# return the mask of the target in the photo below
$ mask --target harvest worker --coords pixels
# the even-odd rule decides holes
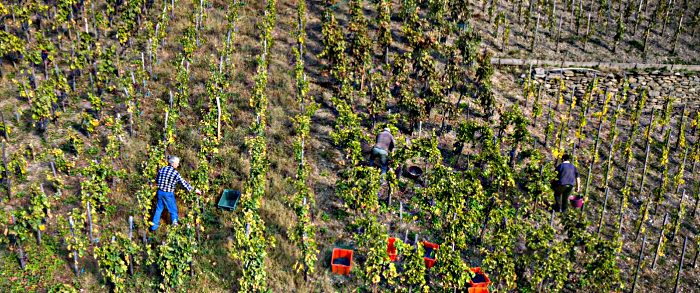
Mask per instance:
[[[162,168],[157,172],[156,181],[158,187],[157,196],[158,197],[156,211],[153,220],[153,225],[150,230],[154,231],[157,230],[162,212],[165,205],[171,215],[171,220],[173,225],[177,225],[178,214],[177,213],[177,206],[174,194],[176,186],[179,183],[189,191],[192,191],[193,187],[185,181],[178,171],[176,170],[179,166],[180,159],[176,156],[171,156],[168,161],[169,165]],[[201,190],[195,189],[196,194],[201,195]]]
[[[385,131],[378,134],[376,139],[376,143],[372,151],[370,158],[369,166],[372,167],[374,166],[374,162],[377,157],[381,160],[381,173],[383,177],[388,169],[389,153],[392,152],[395,145],[395,140],[388,127],[383,130]]]
[[[564,154],[562,157],[563,163],[556,167],[557,179],[553,187],[556,204],[555,205],[554,210],[560,212],[566,212],[568,205],[568,199],[572,192],[574,184],[576,184],[576,192],[580,192],[580,179],[577,167],[569,162],[571,158],[569,154]]]

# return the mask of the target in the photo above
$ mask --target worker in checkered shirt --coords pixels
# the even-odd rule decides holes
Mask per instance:
[[[173,155],[168,161],[169,165],[164,167],[159,170],[156,177],[156,181],[158,188],[157,194],[158,198],[156,210],[152,223],[151,231],[157,230],[162,212],[165,206],[170,213],[173,225],[177,225],[178,213],[174,193],[177,183],[181,184],[187,191],[192,191],[193,187],[185,181],[178,171],[176,170],[179,166],[180,159]],[[201,190],[195,189],[196,194],[201,195]]]

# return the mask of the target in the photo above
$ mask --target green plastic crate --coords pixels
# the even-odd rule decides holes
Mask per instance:
[[[225,189],[218,203],[218,207],[222,209],[225,209],[231,211],[235,210],[235,208],[241,196],[241,192],[240,191]]]

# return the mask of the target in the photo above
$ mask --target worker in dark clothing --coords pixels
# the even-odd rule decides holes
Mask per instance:
[[[554,183],[553,190],[554,188],[554,195],[556,203],[554,209],[556,212],[566,212],[568,205],[568,199],[572,192],[575,183],[576,186],[576,192],[580,192],[580,179],[577,167],[569,162],[571,158],[567,153],[562,156],[563,163],[556,167],[557,179]]]
[[[376,143],[372,151],[370,158],[369,166],[373,168],[375,159],[379,158],[381,162],[381,172],[382,176],[387,173],[388,167],[389,157],[389,153],[392,152],[395,145],[395,139],[391,133],[389,128],[385,128],[384,131],[378,134],[376,139]]]

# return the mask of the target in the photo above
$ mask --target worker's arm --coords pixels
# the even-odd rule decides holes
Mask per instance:
[[[577,177],[576,180],[577,185],[576,190],[576,192],[580,192],[580,185],[581,187],[580,177]]]
[[[193,188],[189,183],[185,181],[183,177],[178,172],[177,175],[177,180],[184,188],[188,190],[188,192],[191,192]],[[201,191],[197,189],[195,189],[195,191],[197,194],[201,194]]]

